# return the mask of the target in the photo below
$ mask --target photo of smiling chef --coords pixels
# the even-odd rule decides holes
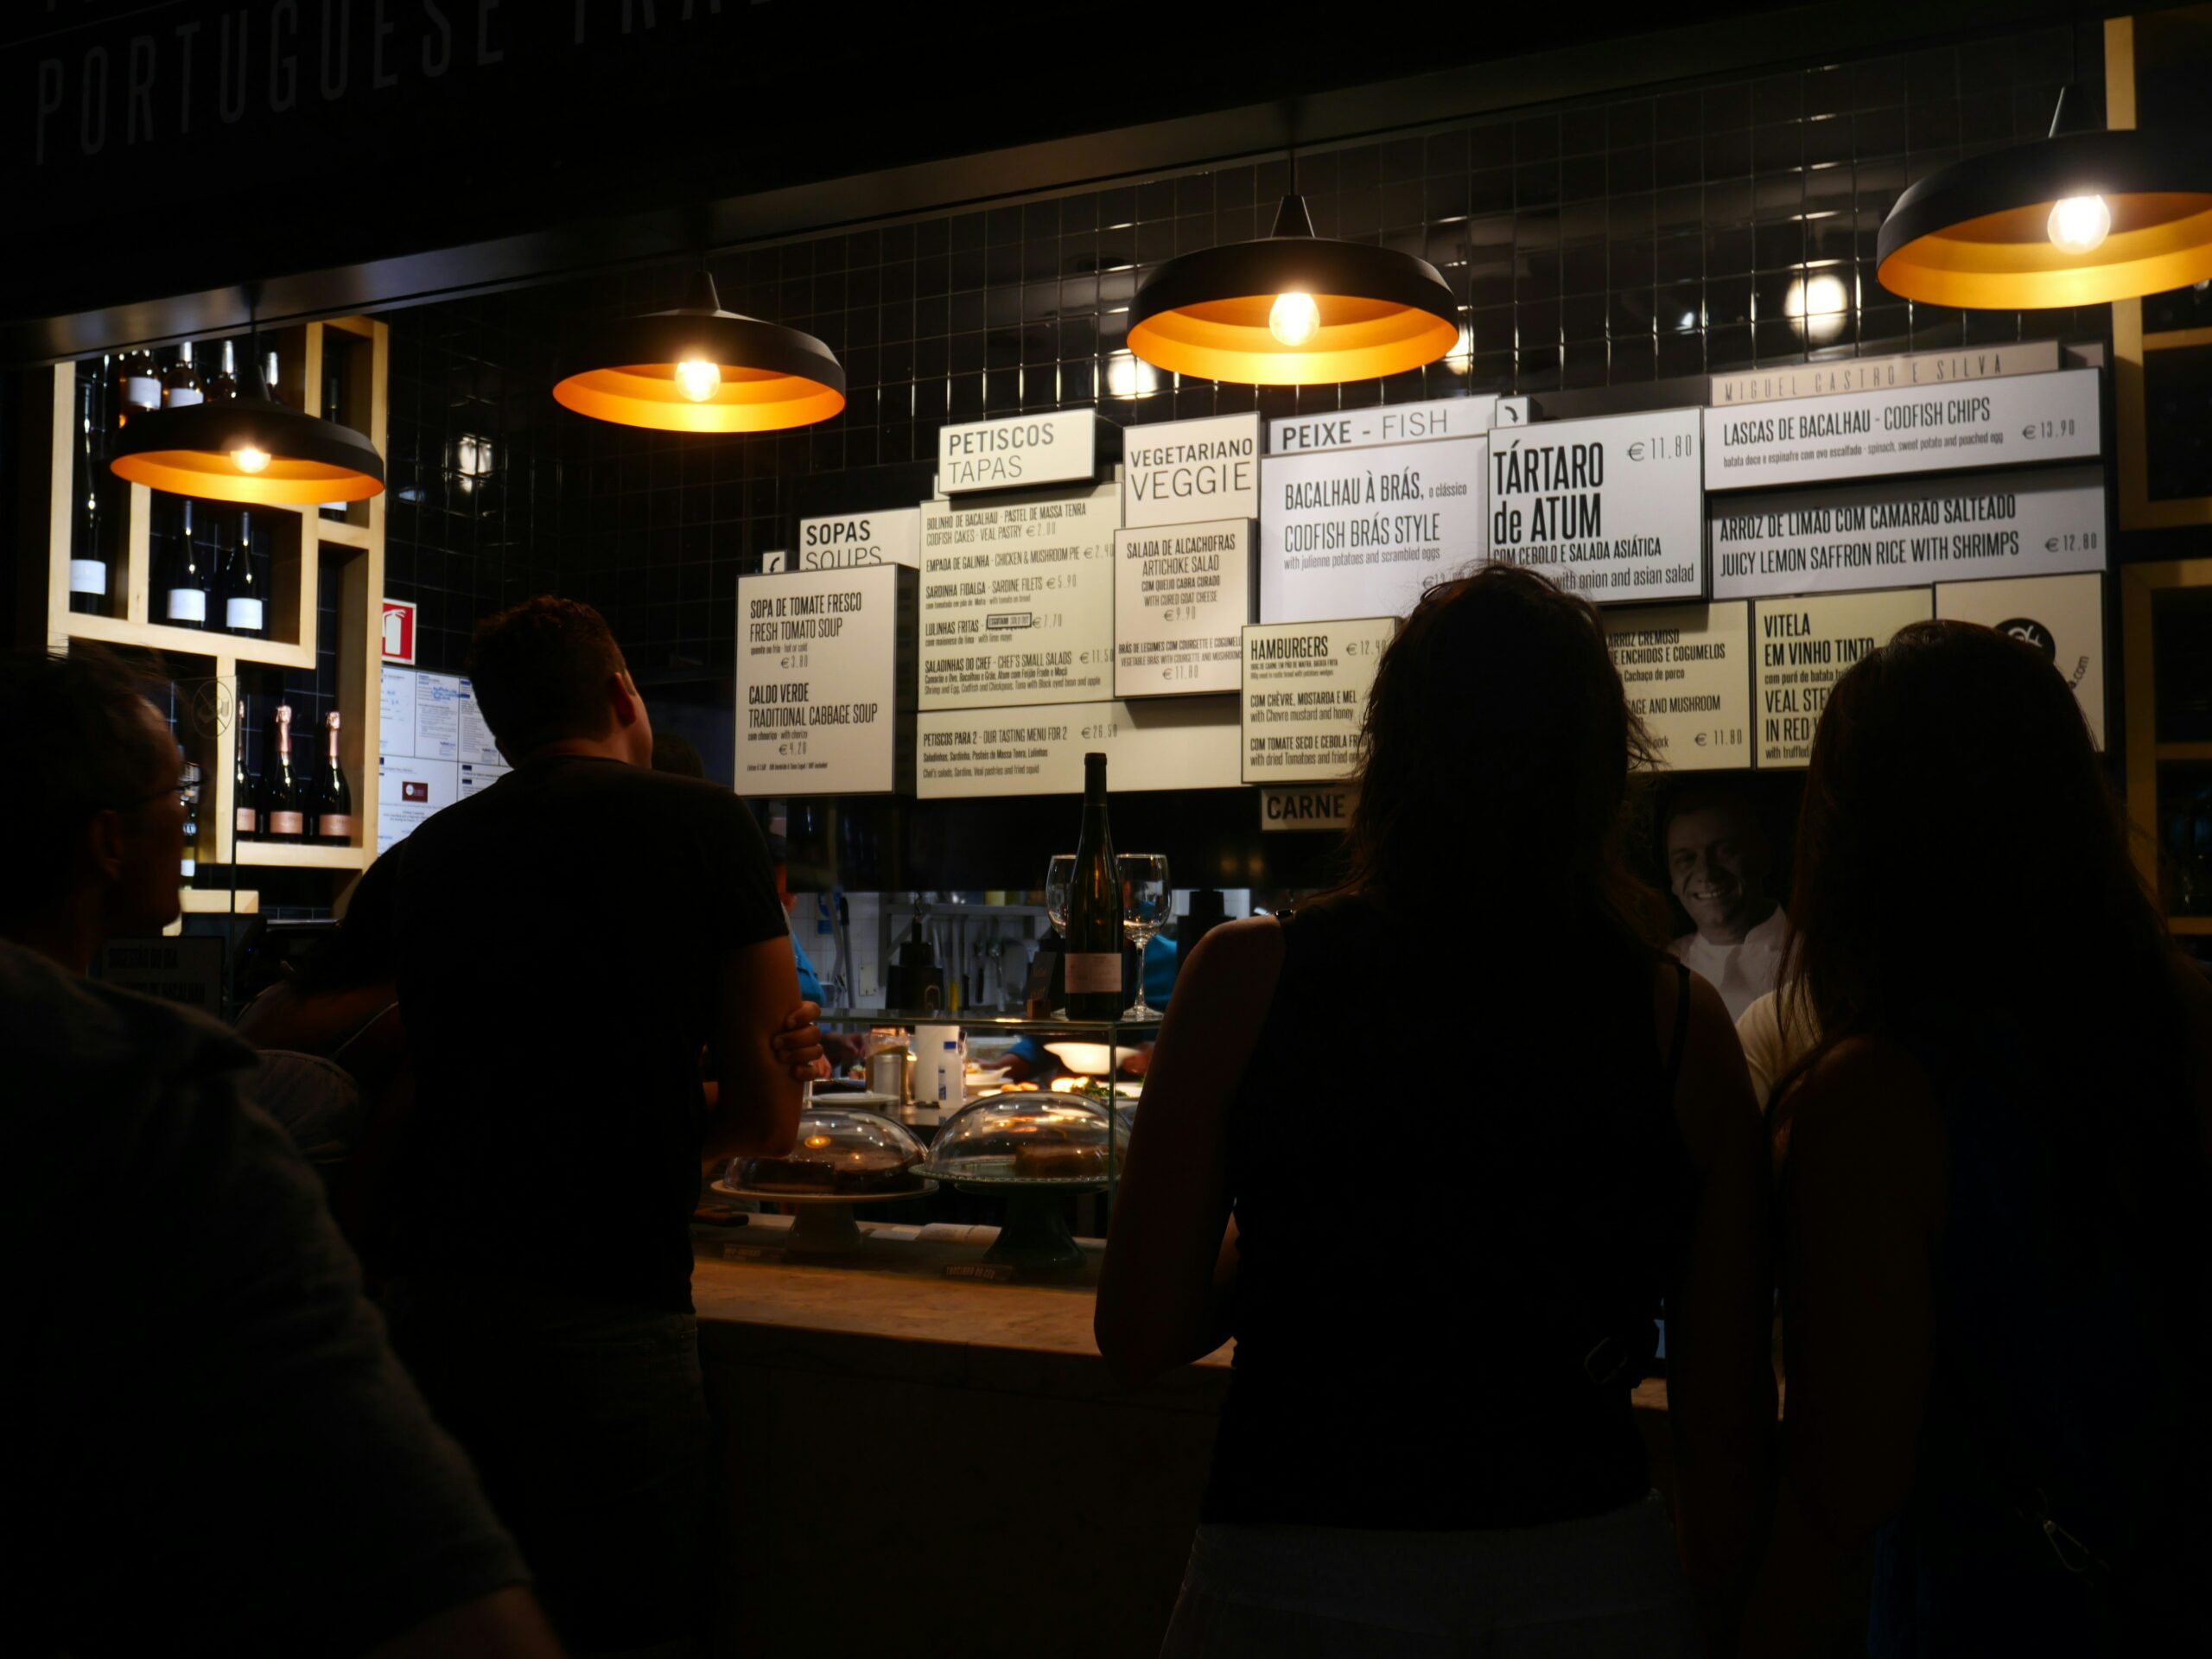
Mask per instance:
[[[1783,962],[1788,921],[1775,895],[1774,848],[1758,803],[1748,790],[1732,785],[1691,785],[1673,795],[1662,808],[1660,842],[1668,887],[1691,924],[1691,931],[1674,939],[1670,950],[1681,962],[1714,984],[1733,1020],[1759,996],[1776,988]]]

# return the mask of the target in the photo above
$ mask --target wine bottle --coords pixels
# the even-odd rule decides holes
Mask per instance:
[[[281,404],[283,400],[279,388],[279,362],[277,351],[272,346],[264,353],[264,389],[270,400]]]
[[[294,713],[289,703],[280,703],[276,710],[276,753],[264,765],[260,806],[263,838],[283,842],[302,840],[305,834],[305,808],[303,792],[294,769],[291,725]]]
[[[240,699],[236,729],[233,786],[234,817],[232,835],[238,842],[258,838],[260,822],[257,795],[248,769],[246,736],[251,725],[249,699]]]
[[[1069,894],[1064,971],[1068,1015],[1079,1020],[1110,1020],[1119,1018],[1123,1007],[1122,962],[1123,908],[1110,831],[1106,782],[1107,756],[1099,753],[1086,753],[1084,807],[1074,872]]]
[[[232,513],[218,507],[207,510],[217,518],[219,550],[213,581],[213,594],[220,607],[223,628],[233,632],[257,635],[263,632],[265,618],[262,588],[254,570],[251,513],[242,508]]]
[[[100,379],[87,374],[78,380],[78,448],[74,487],[75,500],[69,552],[70,609],[76,613],[104,613],[109,588],[109,565],[101,542],[105,528],[101,510],[103,474],[96,432],[104,424],[99,415]]]
[[[325,761],[315,791],[314,839],[325,844],[352,845],[355,832],[352,791],[340,758],[340,714],[334,709],[324,716]]]
[[[199,834],[197,791],[196,786],[191,791],[186,804],[186,817],[183,830],[183,842],[181,868],[181,875],[188,882],[197,874],[196,854]],[[194,767],[188,770],[188,777],[196,782],[198,770]]]
[[[162,516],[166,520],[168,531],[157,583],[162,598],[162,619],[170,626],[200,628],[207,625],[210,573],[194,521],[194,502],[188,497],[165,498],[169,505]]]
[[[324,391],[321,415],[324,419],[344,423],[343,410],[346,388],[343,377],[343,351],[330,348],[334,343],[327,331],[323,363]],[[319,505],[321,516],[344,519],[347,515],[349,504],[344,501],[325,501]]]
[[[161,372],[150,352],[140,346],[124,355],[118,366],[121,391],[117,426],[126,426],[132,415],[161,408],[162,388]]]
[[[219,369],[207,378],[204,389],[207,400],[211,403],[233,401],[239,396],[236,372],[235,342],[226,339],[221,343]]]
[[[194,349],[191,341],[186,341],[179,347],[179,355],[162,375],[162,404],[164,407],[186,407],[201,404],[205,397],[204,386],[194,360]]]

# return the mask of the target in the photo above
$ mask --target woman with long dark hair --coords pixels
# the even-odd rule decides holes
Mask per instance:
[[[1788,1398],[1781,1497],[1753,1622],[1761,1652],[1815,1652],[1850,1563],[1874,1543],[1871,1644],[1876,1655],[2082,1655],[2209,1650],[2212,1605],[2202,1592],[2212,1474],[2204,1407],[2212,1213],[2206,1154],[2212,1118],[2212,989],[2177,953],[2130,861],[2120,821],[2072,691],[2037,651],[1986,628],[1940,621],[1909,626],[1841,677],[1818,726],[1799,826],[1791,991],[1821,1042],[1777,1094]]]
[[[1288,918],[1259,918],[1213,930],[1186,963],[1154,1052],[1096,1306],[1101,1352],[1131,1381],[1238,1343],[1203,1518],[1165,1652],[1181,1655],[1680,1655],[1696,1651],[1699,1621],[1726,1642],[1743,1585],[1774,1401],[1767,1355],[1764,1141],[1732,1027],[1713,989],[1662,956],[1665,913],[1622,867],[1620,823],[1631,763],[1647,754],[1592,608],[1529,572],[1495,567],[1428,594],[1382,658],[1369,701],[1348,881]],[[1651,1487],[1630,1402],[1665,1300],[1681,1554]],[[1433,1075],[1378,1062],[1382,1032],[1414,1022],[1448,1036]],[[1410,1005],[1379,1000],[1381,984],[1411,987]]]

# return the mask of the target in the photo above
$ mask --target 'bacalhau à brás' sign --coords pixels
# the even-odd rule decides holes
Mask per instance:
[[[1472,437],[1271,456],[1262,464],[1259,613],[1262,622],[1290,622],[1409,612],[1430,586],[1469,571],[1484,556],[1487,442]]]

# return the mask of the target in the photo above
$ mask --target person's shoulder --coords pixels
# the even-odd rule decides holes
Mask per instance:
[[[251,1064],[252,1051],[220,1024],[194,1009],[73,974],[27,948],[0,940],[0,1046],[14,1057],[61,1056],[93,1066],[130,1065],[156,1070],[206,1065],[216,1070]]]
[[[1944,1142],[1941,1103],[1925,1067],[1898,1043],[1877,1036],[1859,1036],[1840,1041],[1821,1054],[1788,1096],[1786,1156],[1792,1167],[1885,1186],[1932,1179],[1941,1167]]]
[[[1220,923],[1207,932],[1184,963],[1184,973],[1202,972],[1243,975],[1264,971],[1271,974],[1281,966],[1284,948],[1284,925],[1274,916],[1258,916]]]

